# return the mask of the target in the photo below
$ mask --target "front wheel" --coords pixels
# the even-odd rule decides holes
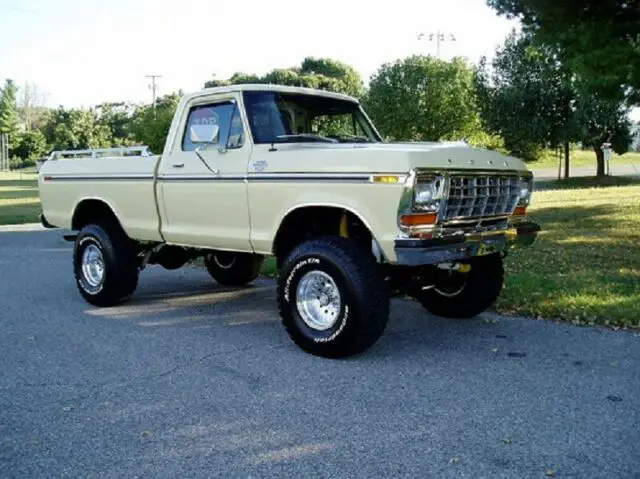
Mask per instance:
[[[382,335],[387,325],[390,303],[388,287],[379,271],[372,255],[352,241],[338,237],[323,237],[304,242],[294,249],[283,264],[278,278],[277,297],[279,310],[285,329],[294,342],[303,350],[314,355],[329,358],[338,358],[356,355],[371,347]]]
[[[445,273],[437,280],[435,285],[429,289],[417,293],[415,297],[427,311],[438,316],[454,319],[466,319],[475,317],[485,311],[494,304],[501,292],[504,279],[503,258],[499,255],[495,255],[475,257],[469,263],[472,269],[467,273],[461,273],[455,272]]]

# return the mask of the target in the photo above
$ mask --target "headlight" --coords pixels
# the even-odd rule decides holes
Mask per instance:
[[[520,189],[518,205],[521,206],[527,206],[530,204],[533,191],[534,187],[534,180],[532,175],[527,175],[520,178]]]
[[[414,209],[422,211],[438,211],[443,194],[444,182],[444,178],[440,177],[435,177],[431,178],[419,178],[414,190],[414,199],[413,201]]]

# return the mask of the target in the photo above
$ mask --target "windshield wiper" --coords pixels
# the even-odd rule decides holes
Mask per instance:
[[[289,135],[280,135],[276,137],[276,140],[285,140],[289,139],[296,140],[296,139],[303,140],[309,140],[323,142],[334,143],[338,143],[338,140],[319,135],[311,134],[293,134]]]
[[[340,138],[342,138],[354,140],[359,140],[362,142],[375,142],[369,138],[365,136],[354,135],[348,134],[342,134],[340,135],[336,135]]]

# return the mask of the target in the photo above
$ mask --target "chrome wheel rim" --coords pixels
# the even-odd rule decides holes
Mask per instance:
[[[235,264],[236,260],[236,256],[234,255],[228,255],[227,262],[223,261],[225,260],[224,254],[218,255],[219,254],[214,254],[213,256],[213,260],[217,266],[221,269],[228,269],[232,268]],[[220,257],[218,256],[222,256],[222,260]]]
[[[83,279],[86,284],[88,289],[92,291],[99,289],[104,281],[104,274],[105,272],[103,256],[101,251],[95,244],[89,244],[84,250],[82,254],[82,265],[81,267]]]
[[[301,278],[297,287],[296,302],[298,311],[305,324],[311,328],[319,331],[323,331],[332,327],[338,319],[341,308],[341,296],[337,286],[333,279],[327,274],[321,271],[310,271]]]
[[[433,289],[440,295],[444,297],[451,298],[457,296],[465,289],[467,282],[466,278],[457,285],[446,285],[442,287],[435,286]]]

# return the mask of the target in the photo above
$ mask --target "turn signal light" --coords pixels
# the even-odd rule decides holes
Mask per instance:
[[[412,214],[402,215],[400,219],[400,223],[404,226],[411,227],[411,226],[432,225],[436,224],[437,218],[437,213],[420,213],[418,214]]]
[[[526,206],[519,206],[517,207],[516,207],[513,213],[513,216],[525,216],[526,214]]]
[[[375,183],[391,183],[393,184],[398,183],[402,180],[399,176],[395,175],[376,175],[372,177],[372,181]]]

